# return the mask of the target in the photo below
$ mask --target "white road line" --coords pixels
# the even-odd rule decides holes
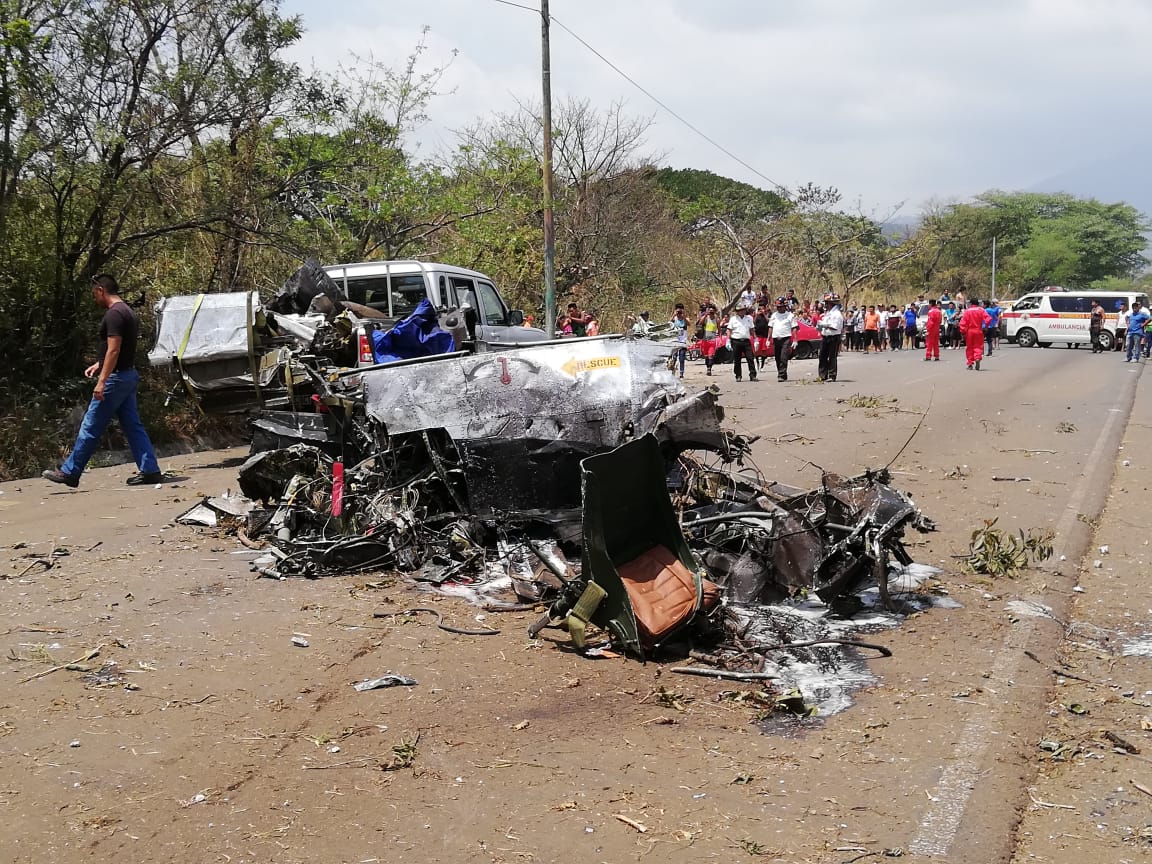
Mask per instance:
[[[942,857],[948,854],[955,839],[979,777],[984,773],[980,765],[992,741],[1002,713],[998,701],[994,706],[975,715],[965,726],[954,748],[951,760],[944,769],[916,835],[909,845],[909,851],[916,855]],[[1085,470],[1057,525],[1054,560],[1067,553],[1069,536],[1093,483],[1100,481],[1096,475],[1103,459],[1114,458],[1114,453],[1105,451],[1114,427],[1129,411],[1121,408],[1111,410],[1094,447],[1084,465]],[[1023,618],[1009,631],[996,656],[991,674],[993,679],[1003,684],[1015,677],[1024,656],[1023,649],[1027,646],[1040,619]],[[1132,376],[1119,395],[1117,404],[1131,406],[1138,376]]]

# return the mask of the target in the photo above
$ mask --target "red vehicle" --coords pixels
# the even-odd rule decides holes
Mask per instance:
[[[801,321],[796,334],[797,347],[791,359],[808,359],[818,356],[822,339],[818,329]],[[728,335],[723,333],[716,342],[715,363],[720,364],[730,363],[732,358],[731,352],[728,347]],[[754,356],[774,357],[774,346],[771,339],[760,340],[754,339]],[[688,346],[688,357],[695,360],[703,357],[700,340],[695,340]],[[759,350],[755,350],[762,342],[764,346]]]

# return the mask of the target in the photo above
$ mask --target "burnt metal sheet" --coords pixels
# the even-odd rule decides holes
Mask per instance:
[[[668,406],[685,395],[686,391],[667,366],[668,351],[656,344],[614,339],[607,339],[529,347],[450,359],[436,363],[363,373],[362,380],[367,416],[384,425],[389,435],[441,427],[458,443],[472,439],[515,438],[589,445],[598,449],[610,449],[655,429]]]

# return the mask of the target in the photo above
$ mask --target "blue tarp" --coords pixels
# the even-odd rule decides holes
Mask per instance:
[[[441,329],[438,324],[438,314],[429,300],[423,299],[411,315],[397,323],[392,329],[385,332],[375,331],[372,335],[372,345],[375,362],[380,363],[449,353],[457,350],[451,334]]]

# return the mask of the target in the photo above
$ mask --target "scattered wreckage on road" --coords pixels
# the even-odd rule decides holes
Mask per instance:
[[[769,482],[746,461],[752,440],[723,428],[724,413],[714,389],[690,393],[668,368],[668,348],[644,338],[598,337],[482,351],[458,350],[456,339],[439,341],[435,353],[361,366],[318,361],[317,342],[332,338],[321,324],[307,340],[269,346],[275,364],[255,361],[253,343],[261,313],[245,298],[242,328],[225,327],[199,341],[197,363],[215,363],[206,347],[214,340],[230,344],[232,368],[248,365],[225,386],[281,384],[279,410],[262,410],[253,417],[253,453],[239,470],[240,489],[252,505],[239,517],[235,501],[216,509],[237,522],[245,544],[266,544],[268,553],[255,566],[265,577],[315,577],[349,572],[398,571],[435,590],[469,596],[479,603],[530,604],[547,610],[531,634],[551,624],[566,628],[578,649],[585,646],[589,626],[604,632],[616,648],[641,658],[744,643],[752,624],[747,612],[811,594],[846,615],[860,608],[849,599],[868,584],[878,584],[885,604],[889,564],[911,564],[901,539],[907,527],[931,531],[932,525],[881,470],[846,479],[825,473],[819,486],[805,491]],[[417,349],[444,327],[425,309],[423,322],[401,321],[416,333],[405,345]],[[186,359],[197,328],[186,322],[179,353]],[[193,385],[200,394],[211,390],[211,381],[199,377]],[[768,674],[747,667],[749,652],[743,651],[743,674]]]

